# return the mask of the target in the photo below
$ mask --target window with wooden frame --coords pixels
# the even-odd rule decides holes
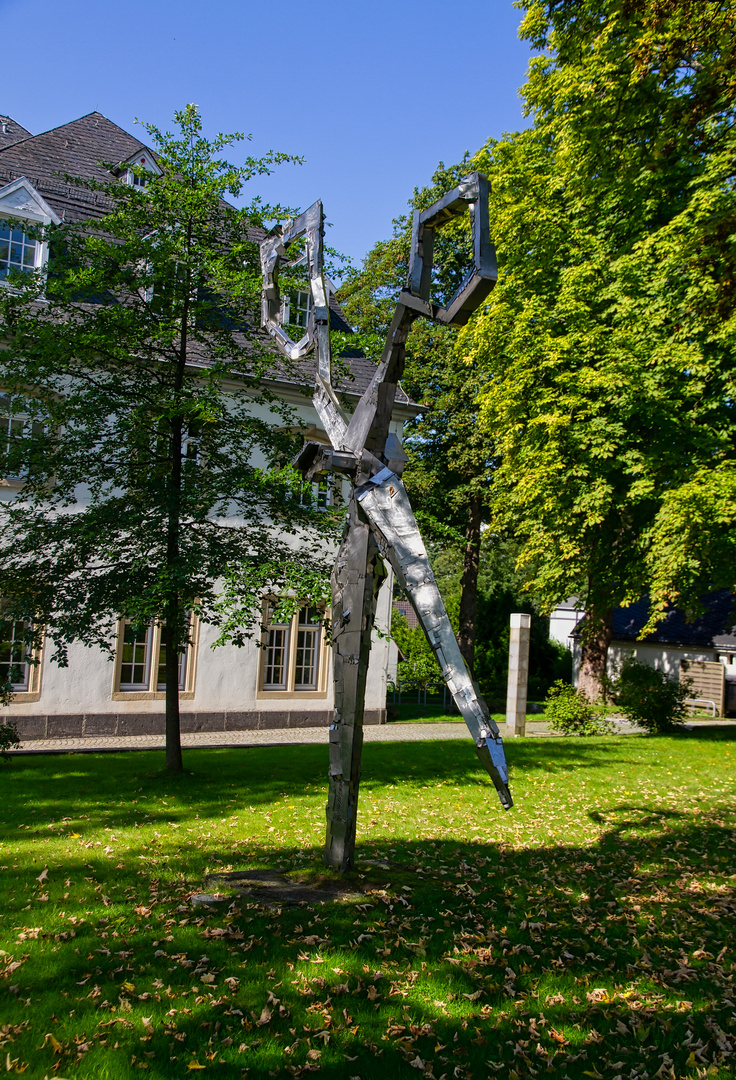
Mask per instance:
[[[310,287],[298,288],[288,290],[284,301],[283,322],[307,329],[312,303]]]
[[[31,466],[29,460],[22,460],[28,448],[27,440],[44,435],[45,428],[43,423],[31,420],[23,411],[22,405],[17,398],[13,398],[0,392],[0,480],[4,486],[17,487],[22,486],[28,476]]]
[[[326,697],[328,656],[323,625],[324,613],[317,607],[303,605],[290,617],[278,622],[276,601],[269,601],[266,607],[258,693],[260,697]]]
[[[136,626],[129,620],[123,620],[118,624],[113,700],[164,699],[166,686],[166,648],[162,640],[161,626],[154,621],[144,626]],[[189,643],[179,657],[179,684],[180,698],[193,699],[194,695],[199,624],[197,618],[190,615],[189,630]]]
[[[307,506],[320,511],[326,511],[334,502],[334,489],[328,478],[322,477],[318,479],[304,484],[300,492],[299,501],[300,506]]]
[[[38,701],[40,696],[41,656],[42,650],[34,650],[29,647],[27,639],[29,624],[25,621],[0,618],[0,685],[11,689],[12,693],[11,702]]]

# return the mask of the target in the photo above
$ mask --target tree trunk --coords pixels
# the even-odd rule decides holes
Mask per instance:
[[[593,702],[604,696],[604,681],[606,673],[608,648],[612,639],[612,620],[613,610],[609,609],[600,618],[590,613],[586,613],[586,624],[583,629],[581,644],[581,659],[578,686]]]
[[[478,579],[481,537],[481,517],[482,505],[480,496],[474,496],[469,503],[469,517],[465,535],[465,547],[461,585],[459,624],[457,639],[460,650],[472,676],[474,669],[474,656],[476,633]]]
[[[165,705],[166,751],[166,769],[173,772],[181,772],[183,768],[180,731],[179,692],[179,634],[178,630],[179,620],[178,601],[172,598],[167,605],[167,617],[161,631],[161,638],[165,651],[166,696]]]
[[[166,647],[166,769],[180,773],[183,769],[181,743],[179,697],[179,648],[182,643],[180,601],[178,592],[172,592],[166,599],[166,619],[162,629],[162,640]],[[180,556],[182,476],[184,423],[181,413],[177,408],[172,416],[170,432],[171,473],[168,479],[167,548],[166,568],[171,580],[175,580]],[[188,346],[188,328],[192,280],[190,264],[187,258],[180,328],[180,342],[174,381],[174,399],[177,406],[181,407]],[[192,243],[191,220],[187,227],[187,254],[191,253]]]

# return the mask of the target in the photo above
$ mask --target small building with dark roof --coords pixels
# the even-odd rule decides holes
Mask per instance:
[[[613,614],[613,635],[608,652],[608,673],[614,677],[626,657],[631,656],[671,676],[690,679],[692,698],[715,703],[717,715],[736,710],[736,606],[733,594],[728,590],[715,590],[703,599],[700,612],[691,616],[679,608],[672,607],[657,624],[654,631],[640,639],[650,616],[650,602],[644,598],[626,607],[615,608]],[[583,621],[581,617],[570,635],[573,652],[573,681],[577,684],[580,662],[580,635]]]

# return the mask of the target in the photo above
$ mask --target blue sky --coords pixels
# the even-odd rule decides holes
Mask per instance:
[[[491,137],[524,125],[518,93],[529,59],[529,47],[516,38],[521,14],[509,0],[467,0],[454,6],[434,0],[373,0],[365,4],[318,0],[281,0],[277,3],[225,0],[212,5],[190,0],[126,0],[118,5],[90,0],[0,0],[6,55],[6,76],[0,98],[0,113],[8,114],[36,134],[97,109],[130,132],[137,118],[168,128],[175,110],[190,102],[198,103],[208,134],[241,130],[254,135],[246,150],[235,148],[229,157],[281,150],[306,157],[304,166],[282,166],[273,176],[248,186],[267,200],[304,208],[320,196],[329,222],[328,242],[358,262],[375,241],[390,236],[392,218],[403,212],[414,187],[426,183],[438,161],[453,162]]]

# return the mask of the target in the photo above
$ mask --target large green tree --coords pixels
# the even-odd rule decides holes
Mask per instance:
[[[736,433],[734,410],[734,55],[736,6],[730,2],[693,5],[667,0],[525,0],[522,33],[537,50],[523,94],[534,124],[525,132],[485,147],[474,162],[493,176],[491,230],[499,252],[500,282],[480,316],[463,332],[462,347],[487,377],[482,391],[486,438],[502,460],[494,479],[494,520],[522,541],[521,562],[531,586],[548,607],[573,592],[583,598],[586,610],[582,682],[595,693],[605,667],[612,608],[651,590],[654,617],[672,600],[692,602],[705,587],[733,584],[733,541],[722,528],[733,522]]]
[[[0,447],[0,476],[25,474],[25,483],[16,496],[0,503],[0,589],[6,616],[33,624],[35,634],[52,637],[61,664],[72,640],[112,650],[114,620],[127,619],[140,628],[154,622],[160,626],[165,657],[167,767],[180,770],[178,667],[193,610],[203,621],[223,624],[230,638],[241,644],[258,613],[262,588],[300,580],[302,590],[320,586],[320,544],[297,545],[295,536],[327,519],[301,505],[299,485],[289,467],[295,421],[286,406],[264,387],[264,377],[283,378],[284,367],[256,329],[260,273],[255,228],[283,212],[256,200],[238,211],[225,198],[239,196],[244,182],[289,158],[277,153],[234,167],[221,154],[237,136],[206,139],[194,105],[176,115],[179,130],[175,135],[147,127],[162,175],[145,174],[145,188],[118,180],[92,185],[108,209],[100,219],[59,227],[51,237],[52,258],[47,275],[17,275],[0,294],[0,376],[5,412],[24,418]]]

